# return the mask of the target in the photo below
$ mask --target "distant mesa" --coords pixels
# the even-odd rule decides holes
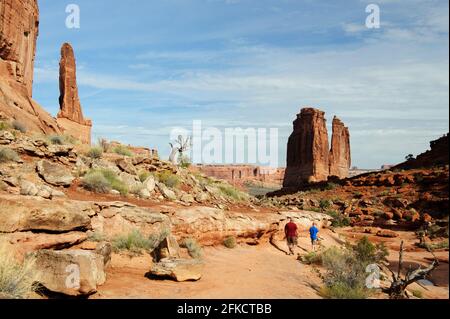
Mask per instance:
[[[60,78],[60,88],[61,94],[60,103],[61,111],[55,119],[32,99],[32,93],[34,65],[36,50],[36,43],[39,32],[39,12],[37,0],[0,0],[0,120],[7,120],[20,122],[27,130],[45,134],[61,134],[65,133],[73,136],[90,145],[92,122],[84,119],[81,108],[76,81],[76,70],[75,59],[72,47],[68,44],[64,44],[61,51]]]
[[[287,160],[287,166],[283,184],[284,187],[298,187],[310,183],[326,181],[331,177],[343,179],[348,177],[351,164],[350,135],[349,130],[339,118],[335,117],[333,120],[333,128],[331,146],[331,150],[329,144],[328,133],[326,125],[325,112],[319,110],[314,108],[303,108],[294,122],[294,129],[288,141]]]

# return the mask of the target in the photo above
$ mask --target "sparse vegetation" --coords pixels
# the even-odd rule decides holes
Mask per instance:
[[[19,121],[15,120],[12,123],[12,127],[13,129],[22,133],[26,133],[27,132],[27,128],[25,124]]]
[[[179,176],[168,170],[164,170],[162,171],[157,173],[157,177],[159,181],[167,186],[167,187],[172,188],[177,188],[180,184],[181,182]]]
[[[139,173],[139,179],[141,182],[145,182],[152,174],[150,172],[146,171],[143,171]]]
[[[413,296],[417,298],[422,299],[424,298],[423,293],[421,290],[416,289],[412,290],[412,292]]]
[[[232,249],[236,247],[237,245],[236,238],[232,236],[228,236],[230,237],[225,238],[223,242],[224,246],[230,249]]]
[[[126,146],[122,145],[119,145],[113,148],[113,150],[114,153],[124,156],[131,157],[133,156],[133,154],[130,149]]]
[[[223,195],[229,198],[231,198],[237,201],[241,201],[246,199],[246,197],[244,193],[238,190],[232,186],[227,184],[222,184],[218,185],[218,188]]]
[[[86,189],[93,192],[100,193],[107,193],[113,189],[120,192],[124,196],[128,194],[129,190],[125,183],[120,180],[115,172],[107,169],[95,169],[97,170],[92,170],[86,174],[82,181],[82,186]]]
[[[166,228],[165,228],[160,232],[151,234],[148,239],[149,243],[149,249],[152,250],[153,250],[158,247],[163,240],[167,238],[170,234],[170,230]]]
[[[325,190],[332,190],[336,189],[339,185],[335,183],[330,182],[329,181],[325,187]]]
[[[102,158],[103,154],[103,149],[100,147],[92,147],[87,153],[86,155],[91,158],[94,159],[98,159]]]
[[[22,263],[20,263],[15,259],[11,250],[7,248],[5,244],[0,244],[0,293],[12,298],[23,299],[30,297],[32,293],[36,290],[35,279],[36,275],[33,268],[34,264],[31,260],[26,260]]]
[[[14,150],[7,148],[0,148],[0,163],[15,162],[19,161],[20,159],[19,155]]]
[[[94,232],[88,236],[88,239],[89,241],[98,242],[106,241],[108,239],[103,233],[99,232]]]
[[[60,135],[52,135],[48,137],[49,143],[53,145],[64,145],[66,142],[65,137]]]
[[[125,235],[118,236],[114,238],[112,242],[113,250],[117,252],[122,251],[127,251],[138,254],[142,254],[142,250],[148,250],[153,248],[149,239],[145,238],[139,230],[133,230],[133,231]]]
[[[319,207],[321,212],[323,213],[325,210],[329,209],[332,205],[331,201],[327,199],[321,199],[319,203]]]
[[[99,138],[98,140],[98,144],[101,149],[102,147],[102,149],[104,153],[108,153],[109,151],[110,145],[107,140],[103,138]]]
[[[10,123],[2,121],[0,121],[0,131],[10,130],[12,127]]]
[[[388,251],[383,245],[373,245],[365,236],[355,245],[348,245],[343,249],[335,247],[330,248],[323,252],[321,256],[322,265],[326,268],[327,272],[324,277],[325,287],[322,288],[321,293],[325,298],[338,299],[363,299],[370,296],[370,291],[365,285],[365,281],[367,277],[366,268],[369,264],[380,262],[386,258]]]
[[[310,265],[315,264],[321,264],[322,260],[321,258],[321,254],[313,251],[314,252],[310,252],[305,255],[301,256],[301,261],[306,264]]]
[[[189,157],[185,155],[183,155],[179,157],[179,166],[182,168],[186,169],[190,167],[191,165],[191,161]]]
[[[97,193],[106,193],[110,192],[111,188],[111,184],[109,182],[100,171],[92,171],[85,175],[81,183],[82,187],[89,191]]]
[[[187,238],[181,243],[180,247],[182,247],[187,249],[189,254],[192,258],[198,259],[202,257],[202,251],[201,247],[195,239],[191,238]]]

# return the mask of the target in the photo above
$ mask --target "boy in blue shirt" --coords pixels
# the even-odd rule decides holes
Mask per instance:
[[[313,252],[315,249],[315,245],[318,239],[319,228],[318,230],[317,226],[318,225],[314,222],[312,226],[309,230],[312,246]]]

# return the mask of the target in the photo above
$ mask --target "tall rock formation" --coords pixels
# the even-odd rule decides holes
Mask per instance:
[[[77,138],[84,143],[91,144],[91,136],[92,122],[84,118],[79,98],[76,76],[76,64],[74,51],[71,45],[67,43],[64,43],[61,49],[60,72],[59,78],[60,94],[59,101],[60,107],[60,111],[57,116],[57,122],[67,133]]]
[[[344,178],[348,177],[351,159],[350,150],[350,136],[349,131],[339,119],[335,117],[333,123],[332,147],[330,152],[328,138],[328,134],[324,112],[313,108],[303,108],[294,123],[294,130],[290,137],[288,142],[287,159],[287,165],[283,185],[285,187],[297,187],[305,184],[324,181],[328,180],[328,176],[336,176],[340,178]]]
[[[341,179],[349,177],[349,171],[351,164],[350,136],[349,129],[345,126],[343,122],[335,116],[333,120],[332,135],[331,148],[329,162],[329,176],[335,176]]]
[[[29,130],[48,134],[61,132],[54,118],[35,102],[31,99],[32,95],[33,74],[36,45],[39,23],[39,12],[36,0],[0,0],[0,120],[15,120],[19,122]]]
[[[290,137],[288,142],[287,165],[284,181],[284,187],[294,187],[305,183],[322,181],[327,179],[329,172],[329,160],[328,135],[326,126],[325,113],[319,110],[312,108],[303,108],[294,123],[294,131]]]

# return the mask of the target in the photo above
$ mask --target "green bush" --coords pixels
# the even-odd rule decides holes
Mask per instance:
[[[236,247],[237,245],[236,238],[232,236],[228,236],[230,237],[225,238],[223,242],[224,246],[230,249],[232,249]]]
[[[66,144],[66,140],[64,136],[58,135],[52,135],[48,137],[49,142],[53,145],[62,145]]]
[[[149,249],[152,250],[153,250],[159,246],[163,240],[167,238],[170,234],[170,230],[165,228],[160,232],[151,234],[148,239],[149,243]]]
[[[170,188],[177,188],[180,184],[181,182],[179,177],[175,174],[168,170],[164,170],[164,171],[158,173],[157,176],[158,180],[165,185]]]
[[[337,188],[338,186],[338,184],[330,182],[329,181],[325,187],[325,190],[333,190]]]
[[[10,123],[2,121],[0,121],[0,131],[10,130],[12,127]]]
[[[142,183],[146,181],[152,174],[150,172],[146,171],[143,171],[139,173],[139,179]]]
[[[140,253],[144,250],[148,250],[152,248],[149,240],[143,236],[139,230],[134,230],[128,234],[119,236],[113,239],[112,244],[113,249],[117,252],[126,250],[135,253]]]
[[[193,258],[198,259],[202,257],[202,251],[201,247],[195,239],[191,238],[187,238],[181,243],[180,247],[187,248],[189,255]]]
[[[106,241],[107,239],[107,238],[103,233],[99,232],[93,232],[92,234],[88,236],[88,239],[89,241],[98,242]]]
[[[15,151],[8,148],[0,148],[0,163],[12,162],[16,162],[20,160],[20,159],[19,155]]]
[[[36,290],[35,280],[36,274],[34,270],[34,262],[30,259],[26,260],[22,263],[17,262],[12,251],[2,244],[0,246],[0,293],[12,298],[22,299],[30,297],[32,293]]]
[[[27,128],[26,125],[21,122],[20,122],[16,120],[12,122],[12,128],[23,133],[26,133],[27,132]]]
[[[423,293],[421,290],[416,289],[412,290],[412,292],[413,296],[417,298],[422,299],[424,298]]]
[[[123,145],[119,145],[113,148],[113,152],[120,155],[129,157],[133,156],[133,154],[128,147],[127,147]]]
[[[110,192],[112,188],[111,184],[100,171],[92,171],[85,175],[81,182],[82,187],[89,191],[97,193],[108,193]]]
[[[319,208],[320,208],[322,212],[330,208],[332,205],[331,201],[327,199],[321,199],[319,203]]]
[[[92,147],[87,153],[86,155],[91,158],[94,159],[98,159],[102,158],[103,154],[103,149],[100,147]]]
[[[218,188],[225,197],[231,198],[237,201],[241,201],[246,199],[246,198],[243,192],[240,191],[233,187],[233,186],[225,184],[220,184],[218,187]]]
[[[346,216],[341,213],[334,211],[328,211],[327,214],[333,218],[332,222],[332,226],[336,228],[345,227],[349,226],[351,223],[351,222],[350,218]]]
[[[333,285],[323,287],[320,291],[320,295],[325,298],[330,299],[366,299],[370,296],[369,292],[366,288],[362,287],[352,287],[342,282],[338,282]]]
[[[312,264],[321,264],[322,262],[322,258],[320,253],[314,252],[310,252],[305,255],[301,256],[301,260],[303,263],[311,265]]]

